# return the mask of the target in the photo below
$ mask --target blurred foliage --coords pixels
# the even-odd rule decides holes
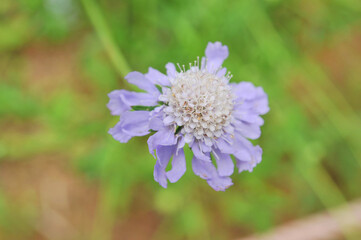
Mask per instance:
[[[118,222],[138,225],[129,221],[140,212],[150,212],[153,218],[147,223],[155,225],[152,234],[143,239],[227,239],[268,230],[284,221],[336,206],[361,196],[360,184],[361,180],[361,100],[359,94],[361,90],[361,2],[357,0],[241,0],[202,0],[198,1],[132,0],[119,1],[113,0],[96,1],[92,0],[1,0],[0,7],[0,168],[14,162],[31,162],[35,156],[61,155],[80,178],[85,177],[99,194],[93,226],[76,239],[123,239],[115,235]],[[219,41],[229,46],[230,54],[224,65],[234,74],[232,81],[249,81],[264,88],[269,95],[271,111],[264,117],[263,136],[256,142],[263,147],[263,162],[251,173],[233,174],[234,185],[225,192],[214,192],[207,184],[192,173],[190,161],[185,176],[178,182],[163,190],[153,179],[153,166],[155,161],[148,151],[145,138],[132,139],[128,144],[119,144],[106,131],[118,121],[111,116],[105,106],[108,100],[107,95],[112,90],[128,87],[122,78],[128,68],[143,72],[150,66],[164,71],[166,62],[187,63],[202,55],[208,41]],[[36,223],[41,211],[33,197],[21,197],[22,201],[12,202],[6,191],[0,191],[0,239],[33,239],[39,230]],[[187,160],[191,160],[191,152],[187,150]]]

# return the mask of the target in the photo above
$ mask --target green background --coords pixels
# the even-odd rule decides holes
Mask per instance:
[[[2,0],[0,4],[0,239],[72,239],[76,240],[141,239],[233,239],[270,230],[285,222],[345,204],[361,196],[361,2],[357,0],[222,0],[175,0],[103,0]],[[266,115],[261,138],[255,142],[263,147],[263,160],[252,173],[246,172],[232,175],[234,185],[225,192],[216,192],[203,180],[193,174],[190,163],[191,153],[187,151],[187,172],[180,180],[164,189],[153,180],[154,159],[148,152],[146,137],[135,138],[124,144],[115,141],[107,132],[118,120],[106,107],[108,93],[115,89],[130,89],[123,77],[131,70],[147,72],[149,66],[164,72],[166,62],[187,64],[203,54],[208,41],[220,41],[229,47],[230,54],[224,65],[233,73],[233,82],[248,81],[264,88],[269,97],[271,111]]]

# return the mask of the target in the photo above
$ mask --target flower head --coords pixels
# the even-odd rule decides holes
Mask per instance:
[[[132,92],[124,90],[115,90],[108,95],[110,99],[108,106],[112,114],[120,116],[120,121],[108,131],[115,139],[123,143],[127,141],[134,136],[142,136],[155,132],[148,140],[149,151],[157,158],[154,170],[154,178],[161,186],[166,187],[168,182],[177,182],[186,170],[186,162],[183,149],[187,143],[193,152],[192,166],[194,173],[207,181],[210,186],[218,191],[223,191],[233,184],[230,177],[234,170],[233,156],[239,172],[246,171],[252,172],[253,168],[261,161],[262,149],[258,146],[254,146],[246,139],[258,139],[261,133],[260,128],[263,124],[263,119],[259,116],[269,112],[267,96],[261,87],[256,87],[251,83],[245,81],[238,84],[228,83],[232,76],[222,65],[223,61],[228,57],[228,48],[219,42],[208,44],[205,52],[206,58],[198,59],[187,68],[178,64],[179,72],[173,63],[168,63],[166,67],[167,71],[166,75],[152,68],[145,74],[133,71],[126,76],[127,81],[137,86],[146,92]],[[165,170],[172,156],[172,167],[170,171]],[[211,156],[215,159],[216,166],[212,163]]]

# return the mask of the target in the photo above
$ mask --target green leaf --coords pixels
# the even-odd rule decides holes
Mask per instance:
[[[132,109],[136,111],[150,111],[154,110],[157,106],[145,106],[135,105],[137,106],[132,106]]]

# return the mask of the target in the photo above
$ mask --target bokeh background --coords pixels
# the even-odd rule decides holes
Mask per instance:
[[[347,204],[361,197],[361,4],[358,0],[198,0],[102,0],[0,0],[0,239],[9,240],[27,239],[31,240],[190,239],[234,239],[271,230],[284,223]],[[147,72],[149,65],[164,72],[164,65],[169,61],[186,64],[203,55],[208,41],[220,41],[229,47],[230,55],[224,64],[232,73],[234,82],[249,81],[264,88],[269,97],[271,111],[266,115],[261,138],[256,141],[264,150],[262,163],[251,173],[233,174],[234,185],[225,192],[214,192],[205,181],[192,174],[188,151],[188,170],[181,180],[164,190],[153,179],[154,158],[148,153],[146,137],[135,138],[125,145],[117,142],[106,132],[119,120],[106,109],[107,94],[114,89],[129,88],[124,81],[124,75],[131,70]],[[346,239],[339,236],[333,239]]]

